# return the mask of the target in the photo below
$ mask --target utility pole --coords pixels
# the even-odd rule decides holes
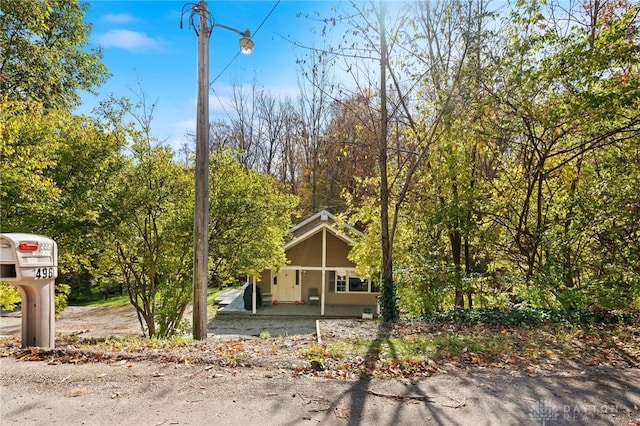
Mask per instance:
[[[207,340],[207,304],[208,270],[209,188],[209,177],[208,173],[209,165],[209,41],[211,29],[208,25],[209,15],[206,1],[201,1],[193,6],[193,11],[199,13],[198,48],[198,69],[196,147],[195,185],[194,236],[194,269],[193,326],[193,339],[198,340]]]
[[[198,14],[199,26],[195,31],[198,38],[197,107],[196,144],[195,191],[194,224],[193,243],[194,247],[193,300],[193,339],[198,340],[207,340],[207,305],[208,269],[209,199],[209,39],[214,27],[219,27],[236,33],[241,36],[239,43],[240,51],[244,54],[251,54],[254,44],[249,30],[241,31],[229,26],[216,23],[209,11],[205,0],[195,3],[189,3],[183,6],[180,24],[182,29],[182,20],[188,7],[192,8],[188,26],[195,28],[194,16]]]

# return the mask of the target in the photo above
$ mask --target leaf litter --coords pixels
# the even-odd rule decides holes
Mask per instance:
[[[437,323],[420,321],[403,321],[388,325],[372,321],[350,320],[320,320],[322,344],[318,344],[317,335],[313,334],[262,338],[242,337],[222,339],[212,335],[205,341],[176,340],[152,341],[139,338],[124,338],[84,339],[76,335],[57,337],[55,349],[22,348],[18,337],[0,339],[0,357],[12,356],[22,361],[41,361],[51,365],[64,364],[102,363],[123,365],[143,361],[204,366],[206,370],[263,367],[270,370],[270,374],[319,377],[339,380],[365,378],[387,379],[396,378],[418,378],[460,369],[484,367],[518,370],[535,377],[541,371],[569,364],[581,366],[607,366],[625,368],[640,366],[640,324],[611,324],[516,326],[480,324]]]

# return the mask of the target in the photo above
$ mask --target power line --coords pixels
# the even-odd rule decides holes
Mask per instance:
[[[253,33],[253,37],[257,34],[263,25],[269,18],[275,10],[282,0],[278,0]],[[210,86],[218,80],[222,75],[237,58],[241,53],[239,50],[234,57],[230,61],[215,78],[211,81]]]
[[[229,113],[225,107],[224,104],[216,91],[213,87],[214,86],[210,86],[211,90],[221,106],[223,111],[226,115],[229,120],[231,121],[232,119]]]

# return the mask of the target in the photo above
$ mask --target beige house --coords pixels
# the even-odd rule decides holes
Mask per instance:
[[[360,234],[359,230],[347,225],[344,230],[339,230],[335,225],[335,217],[324,209],[294,226],[290,231],[292,239],[287,242],[284,248],[288,263],[280,271],[264,270],[259,277],[252,279],[250,283],[259,288],[262,295],[263,305],[301,304],[310,305],[317,305],[318,315],[325,315],[326,310],[331,307],[355,307],[370,308],[372,313],[377,313],[377,297],[379,293],[378,287],[369,280],[362,279],[357,273],[355,266],[348,258],[353,236]],[[253,313],[256,313],[256,301],[254,296]]]

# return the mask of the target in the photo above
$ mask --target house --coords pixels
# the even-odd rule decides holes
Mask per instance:
[[[341,230],[336,226],[335,216],[323,209],[290,229],[291,238],[284,246],[287,264],[279,270],[265,270],[257,277],[250,279],[250,284],[260,288],[263,305],[301,304],[308,305],[317,305],[317,314],[324,315],[332,307],[361,307],[360,314],[366,307],[377,314],[377,297],[380,289],[376,284],[359,276],[356,271],[355,264],[348,259],[354,237],[362,234],[356,229],[347,225]],[[256,298],[254,298],[252,312],[256,313]],[[315,309],[308,312],[315,313]]]

